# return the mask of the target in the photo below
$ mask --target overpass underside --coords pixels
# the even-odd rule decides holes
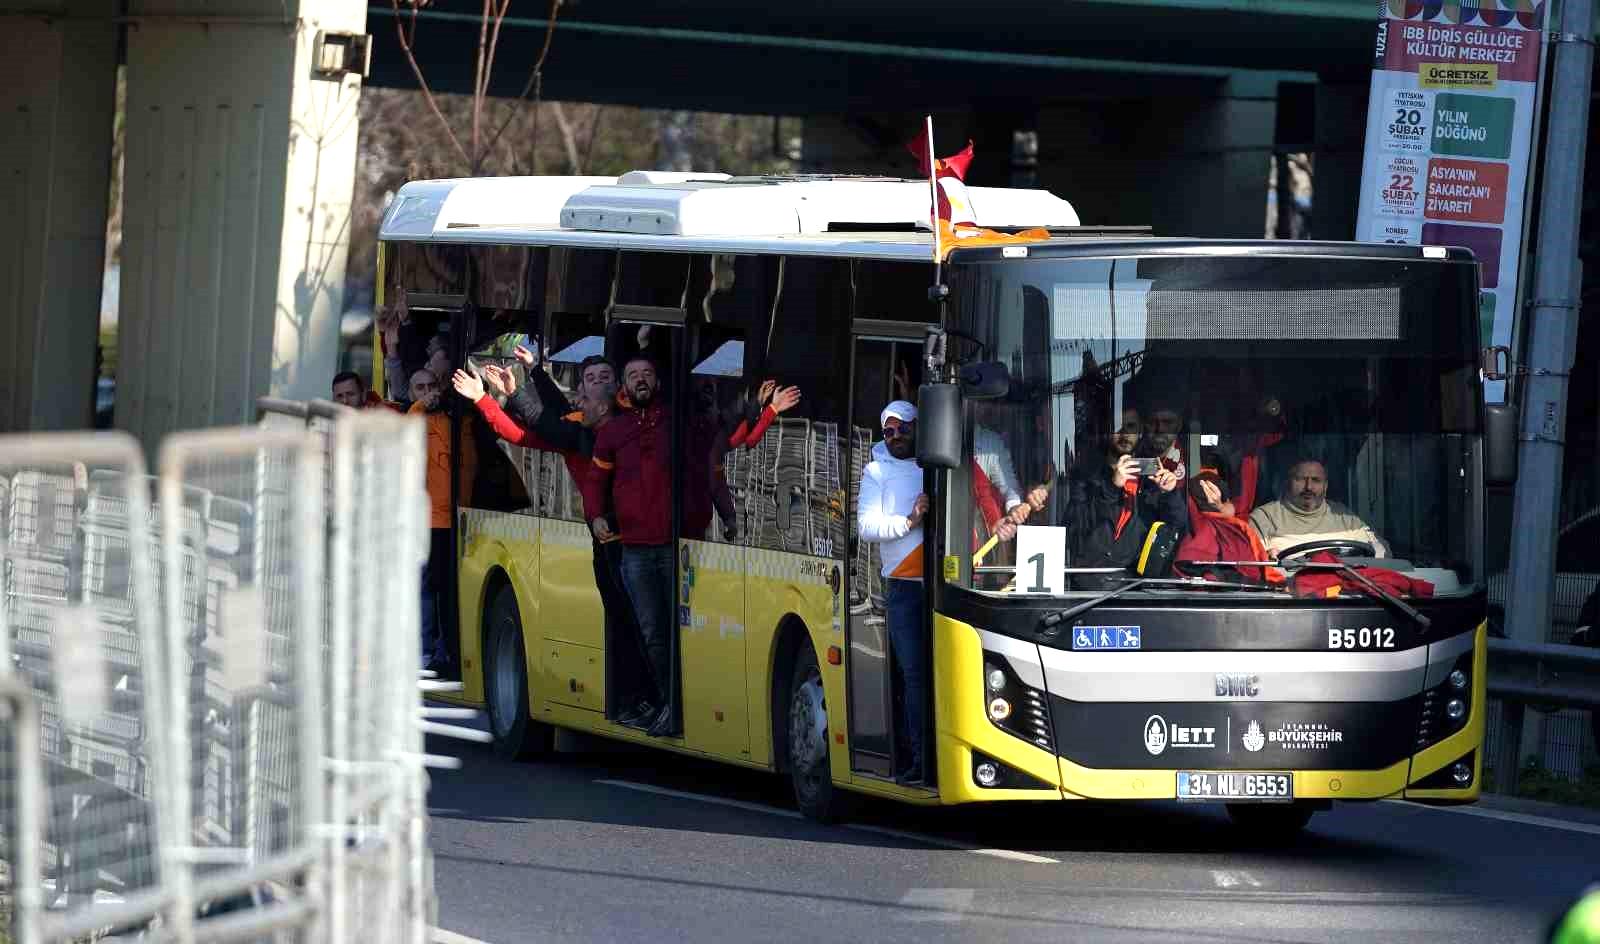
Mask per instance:
[[[940,150],[957,150],[970,137],[978,147],[971,180],[984,185],[1042,186],[1074,202],[1087,223],[1153,225],[1159,233],[1259,238],[1264,232],[1268,169],[1274,153],[1308,151],[1317,154],[1314,236],[1343,239],[1352,236],[1375,14],[1369,5],[1305,0],[1128,0],[1047,5],[1019,0],[936,6],[869,0],[820,10],[801,4],[751,5],[719,0],[663,6],[624,0],[601,4],[564,4],[544,77],[545,98],[676,109],[804,117],[803,158],[805,170],[902,174],[916,172],[904,146],[932,111]],[[417,62],[434,90],[471,91],[481,8],[451,0],[420,11],[415,26]],[[528,3],[502,25],[491,94],[517,96],[545,39],[548,22]],[[374,53],[370,84],[412,88],[417,83],[396,36],[396,19],[388,2],[368,6]],[[1037,154],[1013,154],[1016,131],[1037,142]]]

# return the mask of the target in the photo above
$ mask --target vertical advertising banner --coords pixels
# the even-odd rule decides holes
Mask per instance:
[[[1525,200],[1541,64],[1545,3],[1522,0],[1386,0],[1381,4],[1367,125],[1357,235],[1358,241],[1467,247],[1481,263],[1481,344],[1510,345],[1514,329]]]

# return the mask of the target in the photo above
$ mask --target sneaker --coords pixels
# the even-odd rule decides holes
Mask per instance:
[[[648,729],[647,734],[653,737],[659,737],[674,736],[676,733],[672,711],[668,708],[663,708]]]
[[[646,726],[655,719],[658,709],[646,699],[641,699],[631,708],[620,714],[616,719],[617,723],[629,726]]]

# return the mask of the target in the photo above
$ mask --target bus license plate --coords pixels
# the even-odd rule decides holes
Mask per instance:
[[[1287,773],[1245,772],[1199,772],[1179,771],[1177,775],[1177,799],[1217,799],[1233,801],[1284,801],[1293,799],[1292,775]]]

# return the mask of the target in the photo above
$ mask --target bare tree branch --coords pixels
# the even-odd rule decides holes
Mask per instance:
[[[534,100],[533,138],[537,143],[538,116],[539,112],[538,105],[542,98],[542,71],[549,53],[563,0],[551,0],[551,4],[543,46],[526,83],[522,91],[509,107],[505,118],[490,139],[488,147],[492,149],[520,110],[521,106],[531,93],[535,93]],[[537,151],[535,147],[534,158],[534,168],[537,173]]]
[[[587,168],[592,166],[594,149],[605,108],[600,105],[595,105],[593,118],[589,130],[584,152],[583,166]]]
[[[574,129],[572,125],[567,119],[563,108],[560,102],[552,102],[552,113],[562,137],[563,144],[567,154],[570,173],[580,176],[583,172]]]
[[[481,141],[481,119],[486,79],[487,49],[487,36],[492,7],[492,0],[484,0],[480,20],[480,30],[476,52],[474,84],[470,111],[471,147],[472,157],[470,171],[471,176],[478,176],[483,159],[483,152],[480,147]]]
[[[410,0],[411,14],[411,36],[407,35],[399,6],[400,0],[390,0],[394,11],[397,36],[410,67],[417,80],[425,102],[444,130],[450,142],[465,164],[470,168],[473,162],[439,108],[433,92],[426,81],[416,60],[413,51],[418,0]]]
[[[509,9],[510,0],[501,0],[497,3],[485,0],[485,23],[492,12],[493,23],[487,46],[486,57],[484,61],[480,91],[475,100],[475,139],[478,134],[477,124],[481,118],[484,103],[489,93],[501,27]],[[475,175],[481,172],[483,163],[487,161],[494,149],[494,141],[486,145],[479,152],[479,167],[473,171]]]

